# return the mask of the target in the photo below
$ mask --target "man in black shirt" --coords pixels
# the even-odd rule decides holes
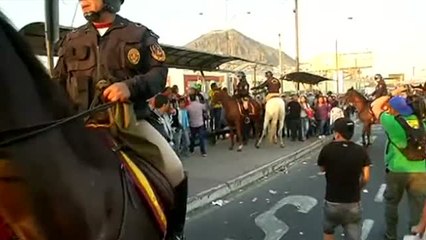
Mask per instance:
[[[291,139],[293,141],[295,141],[298,137],[299,141],[303,141],[301,131],[301,106],[299,102],[298,101],[298,97],[297,95],[293,95],[291,101],[288,103],[287,107],[287,111],[288,113],[286,117],[287,119],[288,128],[290,129]]]
[[[327,182],[324,211],[324,240],[330,240],[334,239],[334,229],[338,226],[342,226],[347,240],[357,240],[361,239],[362,224],[361,223],[361,189],[368,183],[370,176],[370,161],[369,157],[364,149],[350,140],[354,133],[355,126],[354,122],[346,118],[338,118],[334,124],[334,128],[335,140],[324,147],[321,151],[318,158],[318,165],[325,174]]]

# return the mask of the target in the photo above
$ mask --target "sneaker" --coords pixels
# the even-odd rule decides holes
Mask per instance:
[[[207,154],[202,154],[202,157],[207,157]]]

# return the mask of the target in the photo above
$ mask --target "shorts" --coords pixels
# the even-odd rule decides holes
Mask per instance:
[[[359,202],[355,203],[336,203],[325,201],[324,208],[324,213],[323,232],[326,234],[334,234],[335,228],[342,225],[347,240],[357,240],[361,239],[362,227],[361,205]]]

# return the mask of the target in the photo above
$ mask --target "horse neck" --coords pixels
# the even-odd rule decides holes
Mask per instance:
[[[367,100],[361,96],[354,96],[352,101],[349,101],[353,103],[355,107],[359,112],[363,111],[368,104]]]
[[[221,103],[225,110],[231,108],[235,101],[232,97],[227,94],[223,94],[222,96]]]

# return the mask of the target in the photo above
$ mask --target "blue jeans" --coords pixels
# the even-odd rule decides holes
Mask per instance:
[[[362,230],[362,226],[361,205],[359,202],[353,203],[334,203],[325,201],[324,208],[324,216],[323,229],[324,233],[330,235],[334,234],[335,228],[342,225],[347,240],[357,240],[361,239]]]
[[[319,120],[318,123],[318,130],[317,128],[318,135],[327,135],[327,120]]]
[[[305,118],[301,118],[301,126],[302,140],[306,140],[306,139],[308,135],[310,124],[309,120],[306,116]]]
[[[194,152],[195,145],[195,141],[198,140],[201,153],[204,154],[206,154],[206,148],[204,139],[205,137],[205,130],[204,126],[199,126],[201,127],[191,127],[190,129],[191,133],[190,140],[190,152]]]
[[[222,108],[212,108],[210,114],[211,114],[210,127],[212,131],[217,131],[221,129],[221,122]]]
[[[175,141],[175,149],[176,153],[180,156],[184,156],[188,154],[190,142],[189,135],[190,129],[188,128],[186,129],[181,129],[177,130],[174,136],[175,136],[174,143]]]

